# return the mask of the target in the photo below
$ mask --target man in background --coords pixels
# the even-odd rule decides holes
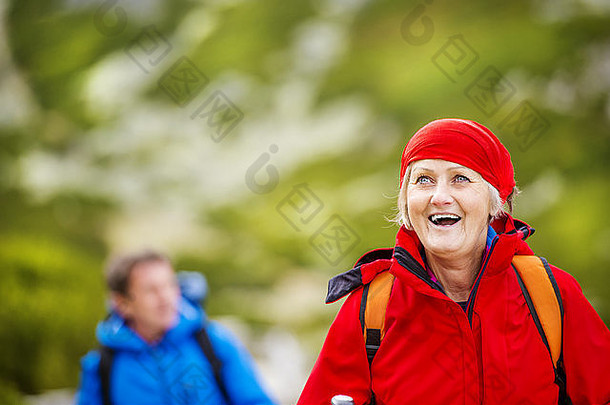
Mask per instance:
[[[216,323],[208,322],[201,307],[182,296],[176,275],[168,258],[154,251],[146,251],[119,257],[111,262],[106,271],[106,282],[111,294],[112,310],[108,318],[98,325],[96,334],[101,346],[100,350],[88,353],[82,360],[82,370],[80,386],[75,399],[76,405],[105,405],[206,404],[265,405],[274,403],[258,383],[252,359],[243,346],[225,329]]]

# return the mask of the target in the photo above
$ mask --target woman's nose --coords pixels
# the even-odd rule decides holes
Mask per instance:
[[[449,185],[445,184],[446,183],[439,182],[434,189],[432,197],[430,202],[434,205],[440,206],[447,205],[453,202],[453,199]]]

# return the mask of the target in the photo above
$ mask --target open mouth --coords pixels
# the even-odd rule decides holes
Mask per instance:
[[[430,216],[429,215],[429,219],[433,224],[441,226],[450,226],[456,223],[461,220],[461,217],[457,215],[451,214],[435,214]]]

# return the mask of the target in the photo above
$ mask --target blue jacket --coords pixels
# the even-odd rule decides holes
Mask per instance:
[[[113,313],[108,319],[98,324],[96,334],[100,343],[115,350],[111,376],[111,397],[114,405],[165,405],[226,404],[217,386],[211,367],[195,337],[195,332],[202,328],[205,317],[203,311],[183,299],[180,304],[180,319],[176,326],[167,332],[163,339],[154,346],[150,345],[138,336],[119,315]],[[233,405],[265,405],[274,403],[263,390],[257,380],[252,359],[249,354],[233,335],[217,323],[208,322],[206,328],[216,355],[223,363],[222,376]],[[102,405],[99,371],[100,354],[96,351],[91,351],[81,361],[82,370],[80,386],[75,399],[76,405]]]

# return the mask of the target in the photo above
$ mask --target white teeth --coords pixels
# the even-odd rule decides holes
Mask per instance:
[[[434,222],[445,219],[452,219],[459,220],[460,218],[459,216],[451,214],[435,214],[430,217],[430,219]]]

